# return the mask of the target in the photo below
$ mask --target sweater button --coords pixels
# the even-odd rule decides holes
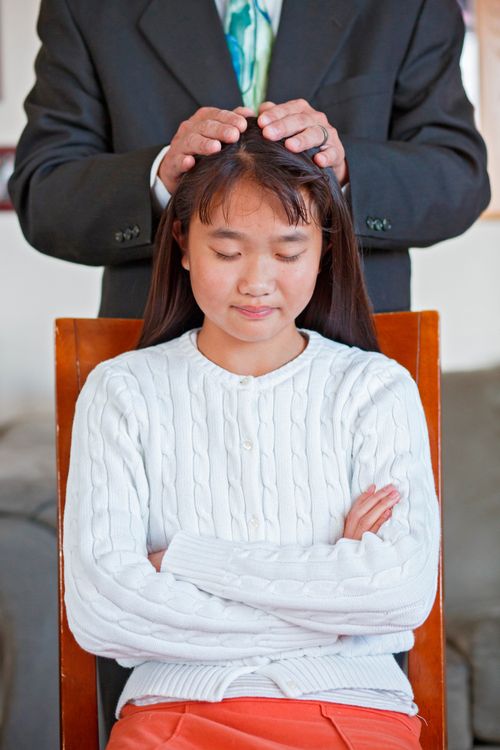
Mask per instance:
[[[292,680],[288,680],[286,684],[289,690],[294,691],[294,692],[299,691],[299,688],[296,682]]]
[[[241,385],[246,385],[250,384],[251,380],[251,378],[250,376],[246,376],[239,380]]]
[[[258,528],[260,524],[258,519],[256,516],[252,516],[249,520],[249,525],[253,528]]]
[[[248,440],[245,440],[242,444],[244,449],[247,450],[251,450],[253,446],[253,445],[252,441]]]

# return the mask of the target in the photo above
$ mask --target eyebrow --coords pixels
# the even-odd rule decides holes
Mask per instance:
[[[240,240],[244,239],[249,235],[235,230],[224,228],[217,228],[210,231],[208,236],[218,239],[231,239]],[[309,238],[307,233],[298,229],[281,235],[278,235],[272,238],[272,242],[282,243],[285,242],[301,242],[306,240]]]

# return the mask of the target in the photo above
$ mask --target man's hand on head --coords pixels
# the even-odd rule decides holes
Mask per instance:
[[[194,113],[192,117],[181,123],[159,167],[158,175],[169,192],[173,193],[181,176],[194,166],[196,155],[209,155],[220,151],[222,143],[235,143],[247,126],[246,116],[256,115],[252,110],[246,107],[239,107],[232,111],[209,107],[202,107]]]
[[[264,137],[274,141],[285,139],[284,144],[291,152],[301,152],[313,147],[321,147],[321,152],[314,155],[314,160],[320,167],[332,167],[341,186],[345,185],[349,180],[348,166],[345,157],[345,152],[336,129],[329,123],[325,114],[313,109],[305,99],[298,99],[279,104],[267,101],[262,103],[259,109],[258,123],[262,129]]]
[[[315,163],[322,167],[332,167],[342,187],[350,180],[344,149],[335,128],[331,126],[325,114],[313,109],[306,100],[298,99],[279,104],[264,101],[259,108],[258,123],[262,129],[263,136],[274,141],[285,139],[284,144],[290,151],[301,152],[313,147],[320,147],[322,151],[314,156]],[[256,115],[254,111],[247,107],[238,107],[233,110],[225,110],[212,107],[202,107],[196,111],[192,117],[181,123],[159,167],[158,175],[169,192],[173,193],[181,176],[194,166],[196,155],[208,155],[219,152],[223,143],[235,143],[246,129],[248,116]]]

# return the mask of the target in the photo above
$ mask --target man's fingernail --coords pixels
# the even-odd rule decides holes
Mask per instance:
[[[259,123],[262,127],[263,126],[267,125],[271,121],[268,115],[263,114],[257,119],[259,119]]]
[[[300,145],[300,140],[296,138],[292,138],[288,140],[288,146],[297,147],[301,146]]]

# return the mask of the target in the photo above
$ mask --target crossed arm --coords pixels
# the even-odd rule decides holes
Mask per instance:
[[[376,534],[384,522],[390,518],[393,506],[401,499],[400,494],[394,485],[390,484],[378,490],[373,483],[354,502],[345,519],[342,538],[360,541],[366,531]],[[162,568],[162,562],[167,549],[149,553],[148,559],[159,573]]]

